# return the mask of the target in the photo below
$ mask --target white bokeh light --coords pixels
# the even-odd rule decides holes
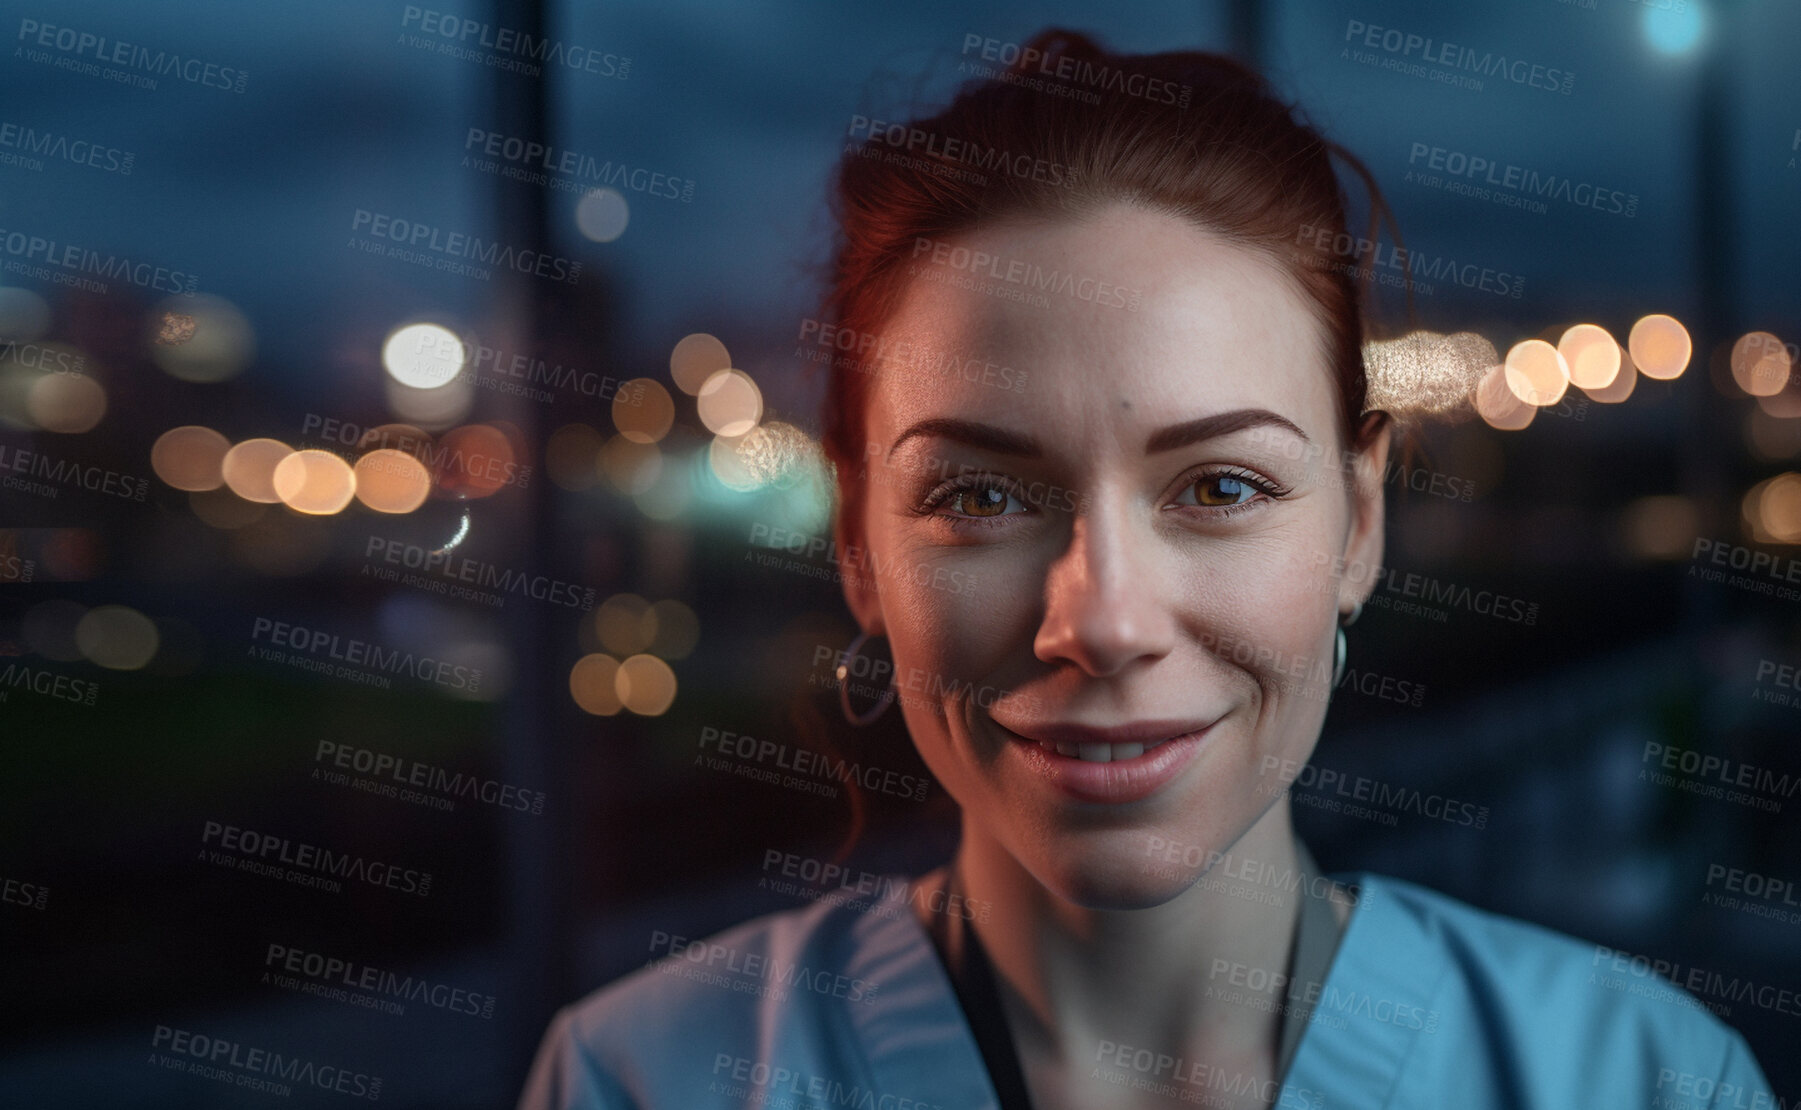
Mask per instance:
[[[455,334],[440,325],[425,323],[414,323],[397,328],[384,342],[381,361],[389,375],[400,384],[417,389],[434,389],[447,384],[461,372],[467,361],[467,350]]]

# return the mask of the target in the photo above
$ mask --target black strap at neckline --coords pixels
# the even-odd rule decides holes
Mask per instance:
[[[965,927],[962,917],[944,912],[930,913],[930,935],[966,1018],[999,1101],[999,1110],[1032,1110],[1022,1069],[1006,1020],[991,963],[973,928]],[[939,882],[939,889],[948,895],[950,872],[948,868]],[[948,897],[933,901],[948,907]]]
[[[1022,1069],[1005,1016],[993,967],[975,931],[958,914],[932,912],[928,932],[967,1021],[1002,1110],[1033,1110]],[[1311,998],[1325,978],[1343,931],[1325,897],[1311,893],[1311,883],[1300,884],[1302,902],[1288,969],[1291,986],[1284,1004],[1278,1008],[1278,1053],[1276,1083],[1284,1082],[1301,1036],[1311,1019]],[[945,868],[935,883],[943,897],[932,902],[949,907],[949,895],[962,893],[954,888],[954,864]],[[1297,865],[1303,875],[1313,877],[1321,874],[1306,846],[1296,839]],[[1315,985],[1314,993],[1305,991],[1308,984]]]

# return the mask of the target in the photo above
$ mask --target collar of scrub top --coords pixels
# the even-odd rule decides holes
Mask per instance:
[[[1327,876],[1356,889],[1356,903],[1328,972],[1320,1002],[1294,1052],[1277,1104],[1319,1106],[1328,1091],[1333,1106],[1393,1106],[1422,1028],[1361,1013],[1370,1006],[1430,1008],[1453,964],[1445,939],[1433,920],[1397,899],[1382,876],[1355,872]],[[843,975],[883,984],[879,1000],[873,1005],[844,1007],[839,1019],[818,1030],[836,1056],[859,1061],[874,1089],[895,1094],[930,1091],[932,1101],[949,1110],[1000,1110],[1001,1106],[968,1018],[928,932],[908,906],[856,915],[849,919],[850,935],[833,942],[844,962]],[[932,893],[934,876],[924,876],[910,897]]]
[[[992,967],[975,931],[966,927],[964,917],[950,912],[933,912],[929,937],[954,992],[998,1104],[998,1110],[1032,1110],[1027,1089],[1002,1006]],[[1338,886],[1326,883],[1327,894],[1314,893],[1317,882],[1305,881],[1298,886],[1303,898],[1289,962],[1286,1001],[1278,1007],[1278,1053],[1276,1080],[1285,1083],[1344,934],[1328,901]],[[948,906],[947,896],[962,894],[954,867],[948,866],[921,878],[920,884],[933,892],[935,904]],[[1304,843],[1296,839],[1297,869],[1307,881],[1324,876]]]

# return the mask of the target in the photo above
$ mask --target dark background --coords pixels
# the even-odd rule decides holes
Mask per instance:
[[[761,389],[764,417],[816,435],[820,375],[795,354],[828,245],[825,186],[853,115],[903,120],[956,88],[965,35],[1020,42],[1047,24],[1089,30],[1115,49],[1219,48],[1252,60],[1374,171],[1412,248],[1524,277],[1518,299],[1441,283],[1414,305],[1419,327],[1481,333],[1500,348],[1587,320],[1623,340],[1642,314],[1673,314],[1695,340],[1688,371],[1607,405],[1571,394],[1518,432],[1468,417],[1425,426],[1422,464],[1473,486],[1468,502],[1391,485],[1390,565],[1537,605],[1531,626],[1452,606],[1443,621],[1373,607],[1350,633],[1353,665],[1424,688],[1420,706],[1340,691],[1316,760],[1320,767],[1487,807],[1482,830],[1401,811],[1391,825],[1297,804],[1300,829],[1328,868],[1382,870],[1611,947],[1776,987],[1801,988],[1801,923],[1711,905],[1710,867],[1801,880],[1799,800],[1768,788],[1774,811],[1647,780],[1647,744],[1672,745],[1801,782],[1801,708],[1769,701],[1771,667],[1801,664],[1801,603],[1700,577],[1697,539],[1797,559],[1796,531],[1754,531],[1746,492],[1796,466],[1796,388],[1762,402],[1733,385],[1728,352],[1747,331],[1801,340],[1794,251],[1801,238],[1801,9],[1786,3],[1513,0],[1489,5],[1281,2],[793,4],[435,2],[436,10],[630,59],[624,78],[551,66],[536,76],[409,45],[408,5],[358,0],[258,5],[5,2],[0,30],[38,21],[197,58],[248,75],[241,93],[169,77],[139,88],[27,56],[22,38],[0,63],[0,120],[133,153],[129,175],[53,157],[0,165],[0,227],[172,268],[242,315],[252,339],[210,383],[170,375],[153,340],[167,311],[217,333],[227,307],[114,280],[100,293],[6,272],[1,303],[0,444],[147,481],[141,502],[63,484],[54,496],[0,489],[0,663],[95,684],[93,706],[13,685],[0,702],[0,879],[48,892],[0,901],[0,1104],[25,1106],[258,1106],[278,1100],[148,1063],[157,1026],[187,1029],[381,1076],[384,1105],[510,1106],[550,1012],[646,960],[656,931],[693,937],[797,901],[757,887],[767,850],[830,858],[855,831],[854,866],[913,873],[935,865],[955,842],[948,809],[875,796],[867,809],[695,765],[703,729],[846,748],[883,767],[922,772],[894,720],[852,736],[814,658],[855,632],[822,556],[758,563],[757,526],[818,531],[827,517],[817,483],[790,474],[748,493],[721,484],[695,400],[671,381],[670,350],[690,332],[716,335]],[[674,427],[651,448],[622,441],[610,400],[561,389],[546,403],[480,387],[429,431],[483,423],[503,431],[530,479],[466,500],[447,482],[414,514],[229,512],[161,481],[149,458],[157,437],[182,424],[302,447],[309,414],[372,428],[406,415],[384,384],[383,338],[420,320],[593,375],[657,380],[674,399]],[[574,192],[500,177],[464,164],[469,129],[491,130],[694,182],[689,201],[624,188],[629,225],[604,243],[582,235]],[[594,589],[595,613],[513,595],[499,608],[374,580],[364,548],[372,534],[432,547],[460,532],[464,557]],[[331,895],[197,859],[210,820],[433,873],[427,898],[356,882]],[[497,270],[481,281],[349,247],[358,208],[485,236],[583,263],[574,284]],[[401,675],[384,691],[253,657],[259,617],[482,667],[477,694]],[[1552,201],[1543,214],[1454,195],[1407,180],[1414,142],[1474,153],[1637,195],[1632,217]],[[494,997],[488,1019],[413,1002],[396,1016],[265,983],[266,948],[276,942]],[[1491,78],[1475,91],[1347,58],[1350,20],[1469,45],[1575,73],[1569,96]],[[546,794],[542,814],[461,799],[449,812],[316,780],[320,742],[354,746]],[[587,714],[571,698],[570,672],[585,655],[662,654],[678,683],[666,713]],[[32,428],[26,344],[59,344],[106,393],[106,415],[83,433]],[[1734,1002],[1729,1013],[1781,1093],[1801,1095],[1795,1016]],[[124,605],[156,626],[155,654],[130,666],[73,640],[78,615]],[[605,630],[598,614],[636,613],[620,595],[686,606],[698,638]],[[338,1105],[345,1096],[299,1087],[286,1105]]]

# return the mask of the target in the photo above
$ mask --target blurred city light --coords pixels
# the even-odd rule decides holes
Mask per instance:
[[[1684,373],[1692,354],[1692,343],[1687,331],[1680,322],[1668,315],[1652,314],[1643,317],[1635,323],[1629,334],[1628,351],[1639,372],[1650,378],[1669,381]]]
[[[629,221],[629,204],[622,194],[612,188],[597,188],[585,193],[577,203],[575,214],[577,226],[583,236],[591,241],[604,243],[616,240],[625,230]]]
[[[213,429],[197,425],[187,425],[171,429],[158,437],[151,449],[151,466],[162,481],[174,488],[187,491],[217,490],[224,482],[223,462],[231,446],[227,438]]]
[[[1624,353],[1611,334],[1598,325],[1582,323],[1565,330],[1556,347],[1568,368],[1571,383],[1590,393],[1607,388],[1619,375]]]
[[[356,488],[354,471],[342,458],[323,450],[308,449],[289,453],[276,466],[271,477],[271,485],[278,498],[291,509],[310,515],[331,515],[342,511],[353,498]]]
[[[724,344],[714,336],[706,333],[694,333],[684,337],[671,349],[670,364],[672,380],[686,394],[697,395],[712,375],[731,367],[731,358]]]
[[[399,327],[389,335],[382,347],[382,363],[388,374],[399,384],[416,389],[435,389],[446,384],[462,372],[467,360],[467,351],[459,338],[447,328],[431,323],[415,323]]]
[[[1545,407],[1556,403],[1562,398],[1570,382],[1570,368],[1559,350],[1544,340],[1528,339],[1515,344],[1508,352],[1504,364],[1504,374],[1507,387],[1519,399],[1534,406]]]
[[[750,376],[739,370],[727,368],[716,372],[707,379],[696,396],[699,417],[709,431],[722,436],[740,436],[747,432],[759,422],[762,416],[762,399],[760,391]]]
[[[612,656],[600,653],[582,656],[572,667],[569,677],[569,688],[573,700],[584,712],[598,716],[612,716],[618,714],[624,705],[617,691],[616,678],[620,663]]]
[[[294,451],[285,444],[270,438],[255,438],[238,443],[229,450],[222,461],[222,471],[225,483],[239,496],[252,502],[275,503],[282,501],[273,484],[273,477],[278,465]]]
[[[152,313],[148,326],[147,346],[153,360],[168,374],[180,380],[198,383],[217,383],[238,376],[253,361],[255,345],[254,331],[247,317],[232,302],[210,294],[171,297],[160,303]]]

